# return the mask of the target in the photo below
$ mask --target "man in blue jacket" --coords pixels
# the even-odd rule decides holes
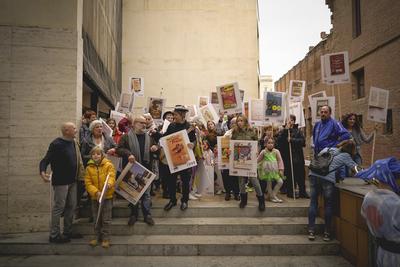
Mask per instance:
[[[343,127],[341,123],[330,117],[332,111],[330,106],[321,106],[320,113],[321,121],[317,122],[314,127],[313,132],[314,155],[316,155],[325,148],[330,147],[336,147],[336,145],[342,141],[350,139],[351,137],[350,133]]]

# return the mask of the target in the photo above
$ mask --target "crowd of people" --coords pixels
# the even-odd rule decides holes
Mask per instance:
[[[163,125],[156,125],[150,114],[128,115],[118,122],[112,118],[105,120],[112,131],[112,137],[104,134],[102,122],[93,111],[86,111],[83,116],[78,141],[75,137],[77,130],[73,123],[64,123],[61,128],[62,136],[56,139],[50,144],[47,154],[40,163],[40,174],[44,181],[49,182],[51,177],[46,171],[47,166],[51,163],[52,173],[51,181],[54,191],[54,197],[49,241],[53,243],[64,243],[81,236],[71,231],[72,220],[76,209],[86,190],[92,209],[92,219],[96,217],[99,209],[98,200],[104,185],[107,189],[100,219],[96,224],[96,238],[89,243],[93,246],[100,244],[106,248],[110,246],[110,232],[111,214],[118,166],[113,166],[107,155],[120,157],[122,161],[122,169],[129,162],[138,162],[159,176],[142,196],[138,205],[129,204],[130,210],[128,225],[133,226],[138,220],[140,204],[144,222],[151,226],[156,223],[151,215],[151,198],[157,191],[168,201],[163,208],[166,212],[178,205],[177,192],[181,192],[180,209],[184,212],[189,206],[189,200],[202,197],[194,182],[196,177],[197,167],[190,168],[174,173],[170,173],[163,148],[159,144],[160,138],[182,130],[186,130],[190,141],[186,146],[194,151],[197,160],[214,169],[214,179],[216,186],[225,192],[225,201],[237,200],[240,208],[246,208],[249,192],[255,191],[258,203],[258,208],[261,212],[266,209],[265,200],[280,204],[284,201],[277,194],[285,194],[290,198],[310,198],[309,219],[309,240],[315,240],[315,218],[317,214],[318,196],[323,193],[325,209],[325,223],[324,240],[329,242],[333,200],[333,188],[338,175],[344,175],[343,166],[348,173],[361,163],[360,149],[361,143],[370,141],[371,136],[367,137],[356,122],[357,117],[353,114],[344,117],[344,123],[331,119],[331,107],[325,106],[320,109],[321,121],[316,123],[313,130],[313,147],[315,156],[331,149],[334,155],[328,176],[310,172],[310,197],[307,193],[305,179],[305,163],[303,151],[306,142],[303,132],[296,123],[296,117],[292,114],[282,127],[267,126],[262,129],[252,127],[245,115],[237,114],[228,116],[221,114],[218,122],[209,121],[204,125],[198,118],[187,118],[188,109],[182,105],[176,105],[174,110],[163,113],[163,121],[169,121],[168,127],[163,132]],[[218,136],[227,136],[234,140],[253,140],[259,142],[258,159],[258,177],[231,176],[228,169],[220,170],[217,161],[217,140]],[[59,220],[63,214],[65,227],[61,233]]]

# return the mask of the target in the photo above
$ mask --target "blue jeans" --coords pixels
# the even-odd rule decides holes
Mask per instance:
[[[332,216],[333,208],[333,200],[334,184],[328,181],[321,178],[310,175],[310,203],[308,215],[308,229],[314,231],[315,231],[315,220],[317,215],[318,207],[318,197],[322,192],[324,199],[325,231],[330,233],[331,227]]]
[[[144,216],[145,217],[149,215],[151,215],[151,207],[152,205],[150,193],[151,187],[151,185],[150,185],[143,194],[140,199],[141,206],[142,212]],[[135,205],[134,206],[131,202],[128,206],[129,206],[131,210],[131,215],[129,216],[138,216],[138,209],[139,203],[138,203]]]

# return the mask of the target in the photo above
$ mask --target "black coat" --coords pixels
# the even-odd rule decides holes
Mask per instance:
[[[277,147],[281,153],[285,165],[285,169],[290,167],[290,155],[288,139],[288,133],[290,130],[291,144],[293,164],[300,164],[304,166],[304,160],[303,147],[305,147],[305,139],[303,133],[299,129],[297,123],[290,129],[283,129],[279,134],[277,138]]]

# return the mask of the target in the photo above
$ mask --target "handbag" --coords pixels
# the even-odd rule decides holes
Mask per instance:
[[[309,167],[310,170],[319,175],[325,176],[334,171],[335,170],[329,171],[329,169],[330,165],[333,159],[333,155],[330,150],[331,149],[327,149],[329,150],[319,154],[314,156],[314,157],[311,161]]]

